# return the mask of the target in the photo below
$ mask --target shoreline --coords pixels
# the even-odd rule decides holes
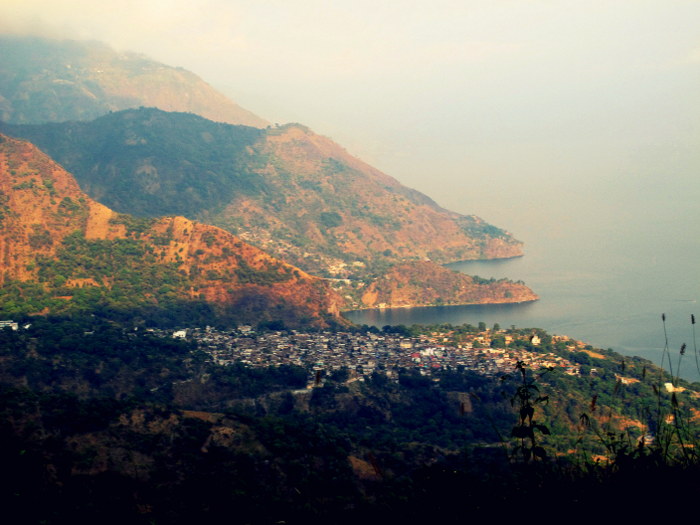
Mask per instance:
[[[474,262],[504,261],[512,259],[523,258],[526,255],[522,253],[523,254],[501,257],[486,258],[476,259],[469,259],[453,261],[445,263],[439,263],[443,266],[446,266],[454,264],[458,264]]]
[[[458,306],[498,305],[507,305],[511,304],[516,305],[521,304],[532,303],[540,300],[539,295],[537,298],[520,301],[492,302],[479,302],[457,303],[451,303],[438,305],[436,304],[421,304],[409,305],[387,306],[381,307],[377,306],[360,308],[356,308],[348,310],[340,310],[341,315],[348,312],[355,312],[375,310],[405,309],[416,308],[432,308]]]

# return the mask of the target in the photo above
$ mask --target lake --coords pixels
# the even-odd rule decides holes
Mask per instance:
[[[518,215],[514,209],[511,219],[516,220],[524,234],[517,235],[525,241],[526,253],[524,257],[504,260],[460,262],[447,266],[470,275],[522,280],[540,296],[540,300],[532,303],[511,305],[479,305],[357,311],[346,316],[355,323],[382,326],[389,324],[465,323],[509,326],[542,328],[553,334],[564,334],[603,348],[610,348],[625,355],[639,355],[659,364],[665,342],[661,314],[666,313],[669,344],[675,367],[678,362],[681,344],[686,342],[689,348],[681,361],[681,376],[690,380],[700,380],[695,358],[690,314],[699,314],[697,301],[700,296],[700,243],[692,229],[700,223],[696,200],[682,194],[666,205],[661,194],[655,201],[649,196],[642,201],[608,192],[587,209],[581,202],[564,204],[558,201],[542,203],[534,212]]]

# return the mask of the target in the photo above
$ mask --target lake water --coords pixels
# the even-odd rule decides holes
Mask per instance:
[[[700,222],[696,199],[685,193],[665,199],[663,193],[626,195],[622,192],[608,191],[603,198],[589,199],[590,207],[584,206],[581,201],[543,203],[532,212],[519,215],[514,209],[510,220],[520,216],[518,237],[525,241],[526,253],[524,257],[506,260],[465,262],[448,265],[453,269],[472,275],[522,280],[540,296],[540,300],[532,303],[513,305],[481,305],[359,311],[347,314],[353,322],[378,326],[401,324],[448,322],[454,324],[485,322],[489,327],[498,322],[502,327],[540,327],[552,334],[564,334],[603,348],[611,348],[623,354],[646,357],[659,365],[665,342],[661,314],[666,313],[669,344],[675,366],[678,361],[682,342],[688,344],[687,354],[681,359],[681,376],[694,381],[700,380],[695,361],[690,314],[700,314],[697,301],[700,296],[700,243],[694,229]],[[505,222],[492,220],[501,226]]]

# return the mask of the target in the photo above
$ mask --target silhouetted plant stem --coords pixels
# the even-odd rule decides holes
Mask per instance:
[[[519,409],[519,423],[512,430],[511,436],[520,440],[520,445],[514,450],[521,453],[526,463],[535,458],[546,459],[547,455],[545,450],[537,444],[535,430],[545,434],[551,434],[547,426],[537,423],[534,417],[535,405],[548,402],[548,396],[539,396],[539,389],[532,379],[527,377],[527,367],[523,361],[518,361],[515,366],[521,377],[521,384],[517,389],[515,395],[510,399],[513,407],[518,401]]]
[[[694,349],[694,353],[697,371],[700,373],[700,359],[698,355],[697,344],[696,340],[695,327],[695,318],[694,314],[691,314],[692,337]]]
[[[664,335],[665,343],[664,348],[662,353],[661,366],[661,374],[663,373],[664,363],[666,358],[668,359],[669,367],[669,372],[673,377],[673,367],[670,355],[668,338],[666,324],[666,316],[664,312],[662,315],[662,320]]]
[[[663,383],[664,365],[665,357],[668,351],[668,339],[665,321],[666,319],[665,313],[662,313],[662,320],[665,343],[660,364],[658,384],[654,389],[657,396],[657,414],[656,418],[657,424],[656,435],[657,444],[660,437],[663,422],[661,412],[661,394],[663,387]]]

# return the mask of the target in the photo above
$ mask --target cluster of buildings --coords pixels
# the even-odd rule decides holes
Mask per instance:
[[[321,332],[272,332],[256,333],[247,326],[233,332],[224,332],[208,327],[204,329],[179,330],[171,336],[196,341],[200,349],[208,354],[215,363],[222,365],[241,363],[257,367],[287,365],[298,365],[309,369],[312,376],[318,371],[330,372],[344,368],[349,371],[351,380],[363,381],[364,377],[376,372],[384,373],[391,378],[398,378],[398,369],[416,368],[424,375],[431,375],[435,370],[460,368],[491,376],[513,372],[517,361],[524,361],[530,368],[557,367],[572,375],[580,374],[578,365],[563,357],[550,352],[532,350],[539,344],[539,337],[507,335],[501,339],[503,348],[491,346],[490,331],[470,334],[457,344],[444,333],[407,337],[389,333]],[[530,344],[527,348],[511,345],[515,337],[527,338]]]

